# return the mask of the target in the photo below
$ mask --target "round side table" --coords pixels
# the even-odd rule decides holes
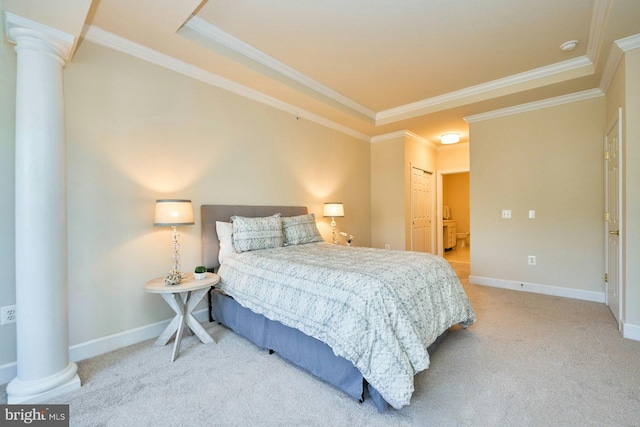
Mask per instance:
[[[178,285],[167,285],[164,281],[164,277],[154,279],[145,283],[144,288],[147,292],[160,294],[165,301],[174,311],[176,315],[155,342],[153,346],[165,346],[175,333],[175,341],[171,361],[175,360],[178,354],[185,325],[205,344],[210,344],[214,342],[212,338],[193,316],[192,311],[207,293],[211,287],[219,283],[220,277],[213,273],[207,273],[204,279],[196,280],[190,272]]]

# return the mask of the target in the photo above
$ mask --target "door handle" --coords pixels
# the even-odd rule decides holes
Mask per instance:
[[[619,235],[619,230],[614,230],[616,231],[609,231],[609,234],[616,235],[620,236]]]

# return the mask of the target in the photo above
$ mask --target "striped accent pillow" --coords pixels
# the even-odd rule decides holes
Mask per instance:
[[[324,241],[317,228],[314,213],[309,214],[282,218],[282,223],[284,235],[284,245],[294,245],[318,242],[322,242]]]
[[[235,250],[239,253],[247,251],[280,247],[284,246],[284,238],[282,226],[282,219],[279,213],[270,217],[265,217],[251,218],[236,216],[230,217],[233,224],[233,243]]]

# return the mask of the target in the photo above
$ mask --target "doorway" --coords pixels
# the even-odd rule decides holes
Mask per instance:
[[[436,205],[437,215],[437,254],[451,261],[470,263],[471,232],[470,225],[470,214],[469,169],[458,169],[454,170],[445,170],[437,172],[437,201]],[[454,241],[445,242],[444,231],[455,227],[456,235],[470,233],[465,237],[459,236],[447,236]],[[445,246],[450,249],[445,250]]]

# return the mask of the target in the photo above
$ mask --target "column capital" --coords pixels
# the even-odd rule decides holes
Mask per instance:
[[[68,61],[74,45],[75,37],[69,34],[8,12],[6,14],[5,29],[9,42],[16,44],[16,52],[20,49],[28,49],[38,51],[52,55],[60,60],[63,64]]]

